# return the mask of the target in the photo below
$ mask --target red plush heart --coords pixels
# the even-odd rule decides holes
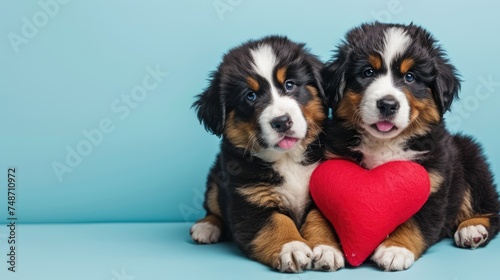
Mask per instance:
[[[390,233],[416,213],[426,201],[430,193],[430,180],[427,172],[421,165],[408,161],[400,161],[388,162],[373,169],[367,170],[352,162],[339,159],[333,159],[320,164],[312,174],[310,185],[310,191],[313,199],[318,207],[334,227],[338,235],[347,261],[354,266],[359,266]]]

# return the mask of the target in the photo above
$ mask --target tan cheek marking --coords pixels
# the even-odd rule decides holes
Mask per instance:
[[[422,120],[429,124],[434,123],[438,123],[441,119],[437,106],[432,98],[428,98],[420,100],[414,97],[408,90],[404,90],[407,97],[410,102],[411,107],[418,111],[417,117],[420,116]]]
[[[318,209],[314,209],[309,212],[307,216],[304,224],[301,229],[301,233],[303,237],[307,240],[313,249],[316,245],[330,245],[340,250],[339,240],[333,228],[325,217],[321,213]]]
[[[306,85],[305,87],[309,92],[315,96],[319,95],[318,94],[318,91],[314,86],[310,85]]]
[[[372,54],[368,56],[368,61],[375,70],[380,70],[382,66],[382,61],[379,55]]]
[[[489,228],[490,226],[490,219],[488,215],[483,215],[485,216],[481,216],[468,219],[464,221],[459,225],[458,230],[468,226],[482,225],[486,228]]]
[[[243,148],[258,148],[258,143],[251,143],[251,141],[256,141],[256,137],[252,137],[256,132],[253,124],[245,122],[236,122],[235,117],[235,112],[231,111],[228,116],[225,129],[225,133],[230,142],[236,147]]]
[[[411,251],[415,255],[415,259],[419,258],[425,249],[426,246],[420,229],[412,217],[411,219],[401,225],[392,233],[389,236],[382,244],[387,247],[392,246],[396,246],[403,247]]]
[[[322,121],[326,118],[324,111],[323,106],[319,98],[315,98],[312,100],[303,107],[303,113],[306,119],[310,124],[314,123],[317,125],[321,125]]]
[[[302,111],[306,120],[308,127],[308,131],[305,139],[302,144],[305,148],[309,144],[313,142],[318,136],[322,129],[323,122],[326,117],[324,110],[324,106],[319,97],[317,89],[312,86],[305,86],[313,96],[313,99],[306,104],[305,106],[301,106]]]
[[[400,69],[401,74],[404,74],[408,72],[414,64],[414,60],[410,58],[406,58],[401,62]]]
[[[252,89],[254,91],[258,91],[260,87],[259,83],[254,78],[250,77],[247,78],[247,83],[250,89]]]
[[[280,84],[284,84],[286,77],[286,68],[284,67],[282,67],[277,70],[276,75],[277,79]]]
[[[267,185],[259,185],[255,186],[250,186],[238,188],[237,192],[241,195],[250,203],[261,207],[268,208],[272,208],[284,206],[284,203],[281,198],[280,194],[273,190],[271,186]]]
[[[214,214],[220,216],[222,216],[219,203],[218,202],[218,187],[215,183],[211,183],[208,190],[207,195],[207,205],[209,210]]]
[[[362,99],[362,95],[354,92],[349,91],[344,94],[341,100],[339,105],[335,113],[338,117],[347,121],[353,126],[356,126],[362,123],[359,107]]]
[[[422,135],[428,132],[430,128],[430,125],[439,123],[441,121],[441,117],[438,109],[433,99],[426,98],[424,99],[417,99],[409,90],[405,88],[403,90],[409,103],[410,109],[410,124],[405,130],[402,135],[405,136]]]
[[[283,245],[292,241],[301,241],[307,244],[307,242],[300,234],[293,221],[287,216],[275,212],[269,219],[269,221],[258,233],[256,237],[252,242],[253,250],[251,257],[267,265],[277,268],[279,264],[279,255],[282,249]]]

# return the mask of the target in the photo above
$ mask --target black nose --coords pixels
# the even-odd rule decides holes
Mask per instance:
[[[293,123],[289,115],[287,114],[280,116],[273,119],[272,119],[270,123],[273,129],[277,132],[282,133],[288,131],[291,127]]]
[[[394,115],[398,110],[399,108],[399,102],[392,96],[385,96],[385,97],[377,101],[377,106],[381,114],[386,117]]]

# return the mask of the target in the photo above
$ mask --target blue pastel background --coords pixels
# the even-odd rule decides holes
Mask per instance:
[[[385,273],[369,263],[357,268],[346,268],[334,273],[307,272],[299,275],[281,274],[243,256],[233,243],[221,243],[209,246],[197,246],[190,240],[189,229],[193,220],[203,216],[202,202],[206,174],[217,151],[219,139],[205,132],[190,108],[195,96],[207,86],[207,78],[228,49],[249,39],[272,34],[282,34],[304,43],[323,60],[330,59],[331,51],[349,29],[367,21],[414,23],[425,26],[439,39],[464,79],[460,100],[454,104],[452,113],[446,115],[449,129],[474,135],[483,145],[495,175],[500,176],[499,118],[500,90],[500,39],[499,2],[483,0],[470,1],[402,0],[313,1],[217,0],[183,1],[146,0],[138,1],[64,0],[36,0],[16,1],[0,0],[0,279],[110,279],[114,280],[171,279],[334,279],[471,279],[479,277],[493,279],[498,276],[499,239],[494,240],[485,248],[472,251],[456,249],[449,238],[432,247],[410,270],[399,273]],[[7,270],[12,233],[3,223],[7,222],[7,170],[10,166],[17,169],[16,232],[16,274]]]
[[[246,40],[270,34],[284,34],[297,41],[304,42],[323,60],[329,59],[331,51],[348,29],[363,22],[377,20],[404,23],[414,22],[425,26],[439,39],[463,77],[461,100],[455,103],[453,113],[447,115],[450,129],[474,135],[483,145],[496,175],[500,173],[500,149],[498,145],[500,110],[499,38],[498,3],[491,1],[417,1],[403,0],[373,1],[246,1],[242,0],[168,1],[153,0],[139,1],[69,1],[43,0],[39,1],[0,1],[0,186],[5,186],[7,167],[12,166],[18,169],[18,217],[23,223],[91,222],[191,221],[204,215],[201,205],[205,176],[217,150],[218,139],[204,131],[190,106],[195,97],[207,84],[208,76],[228,49]],[[89,147],[84,131],[91,134],[99,127],[104,121],[109,129]],[[155,79],[146,80],[152,89],[140,92],[140,88],[151,71],[161,72]],[[79,148],[86,154],[78,160],[70,156],[71,167],[67,162],[68,152]],[[0,209],[6,204],[6,191],[0,191]],[[139,101],[125,103],[136,92],[141,93]],[[53,12],[45,19],[40,14],[45,8]],[[41,3],[58,2],[57,10]],[[36,31],[27,27],[24,18],[35,25]],[[0,220],[5,221],[6,211],[0,210]],[[63,163],[67,167],[61,175]]]

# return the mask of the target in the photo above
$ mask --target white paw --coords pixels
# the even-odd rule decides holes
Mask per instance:
[[[459,230],[455,231],[454,238],[455,242],[458,247],[464,247],[474,249],[484,243],[488,238],[488,232],[486,228],[482,225],[473,225],[464,227]]]
[[[316,245],[313,250],[314,257],[313,262],[313,266],[314,270],[335,271],[345,266],[345,262],[343,254],[340,250],[332,246],[326,245]]]
[[[191,236],[194,241],[198,243],[205,244],[218,242],[221,233],[220,229],[216,226],[207,222],[198,222],[200,223],[195,223],[191,228],[190,233],[191,231]]]
[[[306,269],[310,269],[312,265],[312,261],[313,253],[308,245],[300,241],[293,241],[287,243],[283,245],[280,254],[276,268],[282,272],[300,272]]]
[[[396,271],[405,270],[409,268],[415,261],[415,257],[413,253],[404,247],[394,246],[387,247],[383,245],[379,245],[371,259],[376,263],[382,268],[387,271]]]

